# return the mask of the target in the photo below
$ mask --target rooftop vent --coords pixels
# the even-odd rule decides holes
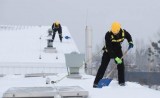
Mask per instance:
[[[47,53],[57,53],[56,47],[53,47],[53,43],[52,34],[52,29],[48,29],[47,43],[47,47],[44,48],[44,51]]]

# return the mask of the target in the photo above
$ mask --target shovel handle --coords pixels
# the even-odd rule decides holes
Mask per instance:
[[[116,65],[119,65],[117,64],[116,64],[109,74],[108,74],[106,78],[108,78],[113,72],[116,67]],[[122,57],[120,58],[123,59],[129,50],[128,48],[124,53]]]
[[[124,55],[120,58],[123,59],[124,58],[127,53],[128,53],[129,49],[128,49],[122,54]]]

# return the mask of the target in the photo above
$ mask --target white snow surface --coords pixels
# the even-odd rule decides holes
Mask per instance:
[[[43,48],[47,47],[47,39],[51,38],[51,36],[48,36],[48,29],[52,28],[50,27],[52,26],[16,26],[8,25],[10,26],[5,25],[1,25],[0,28],[0,65],[1,69],[0,70],[0,74],[18,74],[33,73],[42,72],[42,69],[44,73],[45,71],[49,72],[53,71],[53,67],[66,68],[65,59],[65,53],[68,53],[75,52],[79,53],[79,51],[74,41],[74,40],[66,26],[62,26],[62,30],[63,42],[61,43],[59,39],[58,32],[56,32],[56,35],[54,40],[53,47],[56,47],[57,53],[45,53]],[[70,37],[70,39],[65,39],[65,35]],[[45,66],[46,70],[44,70]],[[41,57],[41,59],[38,58]],[[25,69],[28,68],[28,70]]]
[[[48,54],[50,53],[45,53],[43,52],[44,46],[45,48],[47,44],[46,41],[47,31],[49,27],[50,26],[38,26],[34,27],[30,27],[27,29],[20,29],[8,30],[4,30],[0,29],[0,64],[0,68],[2,68],[3,64],[6,63],[10,65],[11,66],[18,63],[22,64],[24,66],[29,66],[28,62],[33,64],[32,67],[36,62],[37,64],[48,63],[55,64],[62,63],[63,66],[65,66],[64,53],[70,53],[74,51],[79,52],[79,51],[76,46],[72,37],[71,38],[70,40],[63,40],[63,43],[60,43],[57,34],[56,37],[54,45],[57,49],[59,53]],[[65,78],[59,82],[55,84],[46,84],[46,79],[49,78],[54,81],[58,80],[67,75],[67,73],[63,73],[59,70],[59,74],[52,76],[48,76],[44,78],[42,77],[31,77],[25,78],[24,75],[16,75],[8,74],[3,77],[0,77],[0,97],[2,97],[4,92],[8,90],[9,88],[14,87],[35,87],[66,86],[79,86],[88,91],[89,91],[89,98],[160,98],[160,92],[140,85],[136,83],[128,82],[126,82],[126,86],[123,87],[119,86],[116,80],[113,80],[110,85],[101,89],[92,87],[95,76],[88,75],[84,74],[84,73],[83,69],[81,73],[82,75],[82,79],[73,79]],[[67,28],[68,27],[63,26],[63,36],[68,35],[66,36],[71,36]],[[41,60],[38,59],[40,52],[42,56]],[[57,55],[59,58],[57,61],[55,58]],[[40,45],[40,37],[42,38],[41,43]]]
[[[9,30],[0,30],[0,54],[1,54],[0,58],[0,62],[54,62],[56,61],[53,61],[54,56],[57,56],[54,54],[45,53],[44,50],[44,49],[47,45],[47,39],[48,33],[47,32],[50,27],[51,26],[35,26],[33,27],[28,27],[20,29],[16,29],[16,27],[12,27],[13,30],[7,29]],[[64,37],[67,36],[71,37],[71,39],[67,39],[63,38],[63,43],[60,43],[58,35],[58,33],[56,34],[55,39],[53,45],[57,49],[58,53],[56,53],[57,55],[61,55],[65,53],[70,53],[76,51],[74,52],[79,52],[79,51],[70,34],[67,28],[68,27],[63,26],[62,29],[63,35]],[[41,53],[42,58],[40,61],[39,56]],[[62,60],[63,59],[59,59],[57,62],[61,62]]]
[[[103,89],[97,88],[92,88],[92,84],[94,80],[95,77],[93,76],[82,74],[82,79],[73,79],[65,78],[59,82],[55,84],[46,84],[46,78],[50,78],[50,80],[55,81],[60,79],[67,74],[63,73],[63,74],[59,74],[54,76],[49,76],[45,78],[41,77],[26,78],[25,79],[23,75],[10,75],[3,77],[0,78],[0,97],[4,95],[2,94],[11,87],[48,87],[65,86],[79,86],[88,91],[89,91],[89,97],[87,98],[159,98],[160,96],[160,92],[155,90],[144,87],[136,83],[126,82],[126,86],[123,87],[118,85],[116,80],[113,80],[110,85],[102,88]]]

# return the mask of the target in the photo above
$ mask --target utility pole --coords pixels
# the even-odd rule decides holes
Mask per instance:
[[[86,65],[85,63],[86,67],[86,73],[88,74],[92,74],[92,29],[88,26],[86,26],[85,31],[85,47],[86,45],[85,49],[86,47],[85,57]]]

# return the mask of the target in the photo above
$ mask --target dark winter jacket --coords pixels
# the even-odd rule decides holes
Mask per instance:
[[[104,46],[103,50],[107,49],[108,54],[109,52],[110,57],[114,58],[118,55],[115,54],[120,51],[121,51],[121,43],[125,40],[123,39],[127,39],[128,42],[132,42],[132,38],[130,34],[125,30],[124,29],[120,29],[119,33],[116,35],[115,35],[110,31],[107,32],[105,36],[105,48]]]
[[[54,24],[56,23],[53,23],[52,28],[53,31],[59,31],[59,33],[62,33],[62,28],[60,24],[58,26]]]

